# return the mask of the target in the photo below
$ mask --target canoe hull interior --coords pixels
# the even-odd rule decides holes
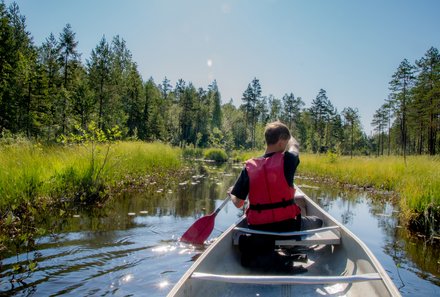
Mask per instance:
[[[317,276],[324,277],[361,275],[374,273],[380,275],[381,279],[372,281],[307,284],[296,283],[292,284],[278,284],[274,285],[249,283],[239,283],[201,279],[191,277],[194,272],[205,273],[216,275],[260,276],[267,275],[262,272],[253,271],[240,265],[240,253],[237,246],[233,245],[234,225],[225,231],[197,260],[174,287],[168,296],[204,296],[208,297],[221,296],[400,296],[399,292],[374,256],[362,242],[347,229],[337,222],[307,197],[307,215],[316,215],[322,218],[325,226],[340,226],[340,233],[341,241],[339,245],[316,245],[305,248],[308,258],[307,264],[297,263],[297,265],[302,265],[308,269],[306,273],[295,275],[300,277]],[[245,227],[245,218],[236,225]],[[286,275],[280,272],[280,276]]]

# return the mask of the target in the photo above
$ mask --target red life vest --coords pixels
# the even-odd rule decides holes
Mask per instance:
[[[263,157],[251,159],[246,162],[246,168],[249,178],[249,205],[246,211],[247,220],[250,225],[257,225],[278,222],[289,219],[294,219],[301,211],[299,207],[294,202],[295,189],[289,186],[284,175],[284,153],[276,153],[270,157],[265,158]]]

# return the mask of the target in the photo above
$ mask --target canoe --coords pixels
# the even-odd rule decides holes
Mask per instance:
[[[306,263],[300,263],[303,267],[307,268],[307,272],[301,274],[273,273],[258,271],[243,267],[240,263],[240,253],[238,247],[238,238],[241,234],[255,232],[246,228],[246,217],[241,218],[218,237],[199,257],[175,285],[167,297],[194,296],[203,296],[207,297],[222,296],[400,296],[400,293],[384,269],[368,247],[349,230],[333,218],[299,189],[296,190],[295,200],[302,210],[302,215],[312,215],[317,216],[323,220],[323,227],[319,229],[287,233],[270,233],[278,236],[276,242],[276,246],[291,246],[302,247],[308,258]],[[291,239],[294,234],[296,240]]]

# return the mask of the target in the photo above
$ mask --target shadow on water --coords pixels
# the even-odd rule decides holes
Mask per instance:
[[[127,191],[111,201],[103,208],[75,213],[61,223],[53,236],[39,238],[35,255],[24,254],[4,259],[0,271],[0,296],[99,295],[132,295],[165,296],[172,287],[202,252],[204,248],[181,243],[177,240],[197,218],[213,211],[224,199],[227,188],[235,182],[242,166],[220,165],[198,162],[190,165],[190,174],[174,184],[167,183],[161,188],[152,184],[144,189]],[[333,216],[344,224],[366,243],[380,261],[404,296],[424,295],[433,296],[439,289],[439,249],[424,242],[422,238],[411,236],[398,223],[398,209],[386,198],[373,200],[364,192],[343,190],[326,185],[318,184],[311,179],[297,178],[296,182],[311,197]],[[214,239],[240,216],[241,212],[230,203],[219,213],[210,241]],[[34,257],[38,264],[34,272],[24,275],[12,275],[13,266],[28,261],[29,257]]]

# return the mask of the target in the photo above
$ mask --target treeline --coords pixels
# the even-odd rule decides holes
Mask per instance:
[[[403,60],[394,74],[389,84],[391,93],[388,98],[382,106],[375,112],[372,124],[375,128],[376,133],[375,142],[378,154],[398,152],[404,155],[408,154],[427,154],[434,155],[439,153],[440,149],[440,140],[438,136],[440,129],[440,55],[437,48],[432,47],[418,60],[412,65],[407,59]]]
[[[151,78],[144,82],[124,40],[118,36],[109,41],[103,36],[86,61],[82,64],[75,33],[68,23],[59,35],[50,34],[41,46],[36,46],[26,28],[25,17],[21,15],[17,4],[13,4],[7,8],[3,2],[0,5],[0,96],[0,137],[19,134],[40,141],[52,142],[61,136],[76,132],[81,129],[86,129],[92,121],[102,130],[106,131],[116,126],[121,130],[124,138],[132,138],[144,140],[159,140],[176,144],[208,145],[211,132],[221,128],[221,112],[220,95],[215,80],[206,90],[198,89],[192,84],[179,79],[174,89],[166,78],[158,86]]]
[[[243,104],[237,108],[230,102],[222,105],[220,92],[215,80],[207,89],[199,88],[181,79],[173,87],[166,77],[157,85],[152,78],[144,82],[125,42],[119,35],[108,41],[104,36],[83,64],[77,48],[78,42],[71,27],[68,23],[59,35],[50,34],[41,46],[36,46],[26,28],[25,17],[21,15],[17,3],[7,7],[1,2],[0,7],[1,18],[0,79],[0,136],[20,134],[40,141],[54,142],[59,136],[77,132],[78,128],[85,129],[93,121],[103,132],[116,126],[123,132],[123,137],[144,140],[158,140],[175,145],[201,147],[217,146],[227,149],[242,148],[254,148],[263,146],[262,131],[266,122],[279,119],[287,123],[303,144],[303,148],[315,151],[334,149],[348,151],[345,138],[349,136],[359,149],[359,139],[366,143],[366,138],[360,130],[359,117],[356,110],[347,109],[343,116],[350,122],[344,122],[328,99],[324,90],[321,90],[309,110],[303,110],[304,101],[290,93],[279,99],[272,96],[263,96],[259,80],[255,78],[243,93]]]
[[[436,135],[439,128],[438,95],[438,63],[430,69],[425,58],[419,61],[419,75],[409,82],[396,73],[391,84],[392,90],[389,101],[378,111],[372,124],[377,130],[375,135],[367,136],[362,129],[357,108],[347,107],[340,112],[333,106],[325,90],[321,89],[309,108],[305,108],[305,102],[290,91],[280,98],[264,95],[259,79],[254,78],[242,94],[242,104],[236,107],[231,100],[223,105],[220,92],[215,79],[205,90],[181,79],[173,85],[166,77],[158,84],[151,77],[144,82],[125,40],[118,36],[108,40],[103,36],[84,63],[77,48],[78,43],[72,28],[68,23],[57,37],[52,32],[40,46],[35,45],[25,23],[25,17],[21,15],[17,3],[6,7],[2,1],[0,5],[0,33],[2,41],[0,45],[0,137],[20,135],[42,142],[54,142],[63,135],[75,134],[93,123],[100,129],[107,131],[117,126],[125,139],[137,139],[147,141],[159,140],[173,145],[199,147],[219,147],[228,150],[237,149],[260,148],[264,146],[263,131],[266,123],[278,119],[286,123],[299,141],[303,151],[316,152],[333,152],[342,154],[405,153],[439,153]],[[429,100],[431,108],[425,108]]]

